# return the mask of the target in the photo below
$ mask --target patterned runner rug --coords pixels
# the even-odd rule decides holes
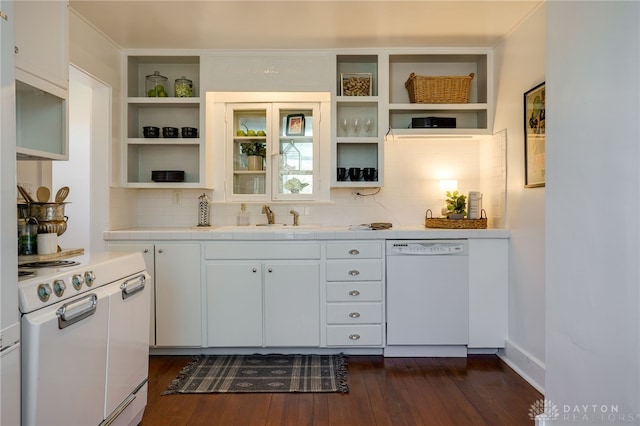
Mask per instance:
[[[333,355],[274,355],[267,355],[197,356],[182,370],[177,377],[161,395],[166,395],[178,393],[250,393],[265,392],[269,393],[280,392],[349,392],[346,358],[343,354]]]

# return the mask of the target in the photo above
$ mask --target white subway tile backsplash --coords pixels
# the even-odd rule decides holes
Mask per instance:
[[[316,225],[339,226],[375,222],[390,222],[397,226],[423,225],[426,210],[431,209],[434,216],[439,216],[441,208],[445,206],[445,195],[439,188],[439,179],[457,179],[460,193],[467,193],[472,190],[480,190],[483,194],[483,207],[495,224],[505,223],[504,208],[506,165],[506,132],[491,136],[469,139],[441,139],[408,140],[396,139],[385,144],[385,185],[376,195],[354,196],[353,193],[376,194],[377,188],[336,188],[331,191],[331,203],[307,204],[298,202],[283,204],[273,202],[269,203],[278,223],[292,223],[291,208],[299,212],[301,225]],[[211,196],[211,191],[199,189],[180,189],[180,203],[176,204],[174,190],[166,189],[153,190],[141,189],[134,190],[112,189],[111,229],[120,229],[133,226],[170,227],[191,227],[197,225],[199,210],[198,198],[203,192]],[[211,224],[216,226],[235,225],[240,203],[212,203],[209,208]],[[251,225],[267,222],[261,211],[263,203],[246,203]]]

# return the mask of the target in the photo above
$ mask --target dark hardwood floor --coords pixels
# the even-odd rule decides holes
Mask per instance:
[[[194,394],[160,395],[183,367],[191,360],[191,356],[151,356],[150,361],[148,404],[142,422],[143,426],[179,425],[240,426],[272,425],[276,426],[331,425],[341,426],[378,425],[400,426],[431,425],[481,425],[500,426],[533,425],[528,413],[532,403],[544,397],[494,355],[475,355],[465,358],[384,358],[380,356],[352,356],[348,358],[350,392],[346,394],[332,393],[213,394]]]

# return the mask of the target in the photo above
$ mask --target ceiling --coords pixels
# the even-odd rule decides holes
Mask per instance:
[[[120,1],[70,0],[70,7],[122,49],[330,49],[379,47],[493,47],[545,0],[512,0],[488,1],[480,0],[348,1],[307,0],[275,1],[222,0],[206,1],[144,0]]]

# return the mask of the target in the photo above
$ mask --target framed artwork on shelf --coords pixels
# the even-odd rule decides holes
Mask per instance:
[[[305,132],[305,118],[304,114],[292,114],[287,116],[286,132],[286,136],[304,136]]]
[[[524,93],[524,103],[525,169],[525,187],[529,188],[545,186],[545,94],[545,83],[543,82]]]

